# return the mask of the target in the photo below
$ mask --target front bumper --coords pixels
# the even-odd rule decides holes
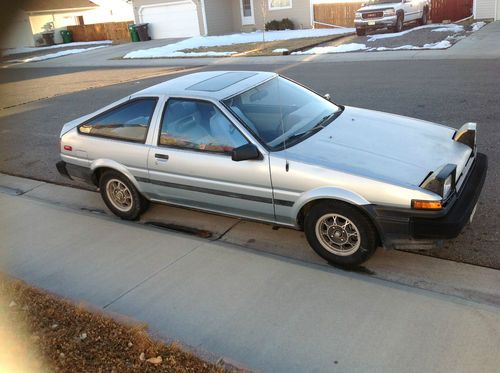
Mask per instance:
[[[362,29],[374,29],[379,28],[390,27],[395,25],[397,20],[397,16],[388,16],[386,17],[370,19],[355,19],[355,28]]]
[[[488,164],[487,156],[479,152],[460,190],[444,209],[437,211],[430,211],[406,209],[388,208],[381,206],[373,206],[371,212],[378,227],[384,246],[389,247],[399,246],[400,241],[405,245],[422,242],[433,242],[457,237],[469,221],[472,213],[476,205],[483,187],[487,172]]]

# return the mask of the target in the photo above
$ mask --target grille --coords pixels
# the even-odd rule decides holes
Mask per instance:
[[[371,12],[363,13],[362,18],[364,19],[381,18],[383,17],[383,12],[381,11],[379,12]]]

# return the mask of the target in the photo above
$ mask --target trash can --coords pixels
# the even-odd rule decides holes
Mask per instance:
[[[60,33],[62,37],[63,41],[63,43],[69,43],[73,41],[72,38],[72,32],[68,30],[61,30]]]
[[[139,42],[139,38],[137,30],[135,24],[131,24],[128,26],[129,34],[130,32],[130,37],[132,42]]]
[[[140,41],[146,41],[150,40],[148,33],[148,23],[144,23],[140,24],[137,24],[135,25]]]
[[[44,32],[46,33],[42,33],[42,37],[44,41],[45,45],[54,45],[54,32]]]

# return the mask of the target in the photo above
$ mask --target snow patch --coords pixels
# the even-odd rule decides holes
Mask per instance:
[[[430,30],[433,32],[451,32],[458,33],[463,31],[464,29],[463,25],[451,24],[447,26],[449,27],[441,27],[434,29]]]
[[[87,48],[74,49],[66,50],[54,53],[38,56],[33,57],[24,59],[23,62],[34,62],[41,61],[49,59],[57,58],[63,56],[85,52],[96,49],[104,48],[107,46],[99,46],[95,47]]]
[[[288,52],[288,49],[286,48],[277,48],[279,49],[275,49],[271,52],[274,53],[281,53]]]
[[[481,21],[479,22],[474,23],[470,26],[472,26],[472,32],[478,31],[480,29],[486,25],[486,23]]]
[[[362,50],[366,50],[367,48],[366,44],[354,43],[350,43],[337,46],[333,46],[317,47],[304,51],[293,52],[292,55],[302,55],[317,54],[340,53],[356,51]]]
[[[112,44],[112,40],[104,40],[102,41],[76,42],[40,47],[25,47],[8,49],[2,52],[2,56],[6,56],[10,55],[19,54],[29,53],[37,51],[48,50],[53,49],[70,47],[77,46],[81,46],[101,44]]]
[[[377,34],[368,36],[368,41],[370,42],[382,39],[391,38],[402,36],[411,32],[423,29],[431,28],[435,29],[431,31],[450,32],[460,32],[456,29],[460,28],[460,31],[463,31],[463,26],[458,25],[454,24],[430,24],[421,26],[420,26],[407,30],[397,33]]]
[[[372,48],[367,51],[382,51],[405,50],[412,50],[435,49],[446,49],[452,46],[452,44],[447,40],[442,40],[442,41],[434,43],[424,44],[422,47],[410,45],[405,45],[393,48],[385,47]]]
[[[123,57],[128,59],[139,58],[177,57],[176,53],[185,49],[193,49],[203,47],[209,47],[231,45],[236,44],[262,42],[263,36],[262,31],[254,31],[256,32],[234,34],[217,36],[202,36],[194,37],[175,43],[159,47],[142,50],[133,51],[128,53]],[[286,40],[310,37],[318,37],[334,35],[339,35],[352,33],[356,30],[352,28],[337,28],[335,29],[318,29],[296,30],[268,31],[264,33],[265,41],[271,41]]]

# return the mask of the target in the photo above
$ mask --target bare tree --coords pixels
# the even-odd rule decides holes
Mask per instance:
[[[267,19],[268,11],[268,0],[260,0],[260,8],[263,20],[262,39],[263,44],[265,41],[265,35]]]

